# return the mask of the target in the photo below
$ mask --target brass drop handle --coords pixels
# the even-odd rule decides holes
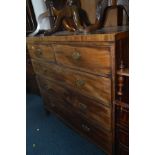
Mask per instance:
[[[87,125],[83,124],[82,125],[82,129],[87,132],[90,132],[90,129]]]
[[[73,52],[72,57],[74,60],[79,60],[81,56],[79,52]]]
[[[81,110],[85,111],[86,109],[87,111],[87,106],[85,104],[81,103],[79,105]]]
[[[76,80],[76,86],[79,88],[83,87],[85,85],[85,81],[83,80]]]

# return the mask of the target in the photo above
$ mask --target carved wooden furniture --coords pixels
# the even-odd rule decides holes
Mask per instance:
[[[52,1],[51,1],[50,5],[49,12],[53,12],[53,14],[55,18],[55,22],[53,26],[50,30],[46,30],[44,34],[46,35],[50,35],[59,30],[62,26],[63,24],[63,28],[68,31],[83,31],[84,26],[88,25],[86,21],[88,21],[87,16],[86,17],[84,13],[83,15],[84,9],[82,12],[82,9],[77,4],[78,1],[76,0],[67,0],[66,4],[63,8],[59,10],[55,8]]]
[[[128,50],[124,51],[121,48],[118,56],[117,59],[117,61],[119,65],[117,65],[117,69],[116,82],[117,80],[116,89],[116,93],[115,110],[115,136],[116,148],[115,146],[116,152],[116,154],[121,155],[129,155],[129,52]],[[124,46],[124,44],[121,40],[119,44],[120,49],[123,44]]]
[[[108,28],[104,30],[104,34],[76,35],[64,35],[40,37],[31,37],[27,38],[27,44],[37,78],[41,93],[44,100],[44,106],[47,111],[54,113],[82,135],[85,136],[99,146],[109,155],[115,154],[115,94],[118,92],[115,90],[117,77],[116,74],[119,63],[116,60],[119,55],[120,51],[126,51],[128,42],[128,32],[127,28],[117,27],[112,29]],[[123,41],[123,45],[119,43]]]

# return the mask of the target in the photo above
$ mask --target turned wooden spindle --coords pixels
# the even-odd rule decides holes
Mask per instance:
[[[117,95],[119,96],[119,100],[122,101],[123,92],[124,80],[124,76],[122,76],[121,73],[118,77],[118,90]],[[125,67],[124,66],[123,62],[122,60],[119,68],[121,72]]]

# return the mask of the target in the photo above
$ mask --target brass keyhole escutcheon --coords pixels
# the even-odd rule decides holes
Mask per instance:
[[[85,85],[85,81],[83,80],[76,80],[76,86],[79,88],[83,87]]]
[[[84,111],[88,110],[87,109],[87,106],[85,104],[81,103],[79,105],[81,110]]]
[[[79,52],[73,52],[72,57],[74,60],[79,60],[81,56]]]

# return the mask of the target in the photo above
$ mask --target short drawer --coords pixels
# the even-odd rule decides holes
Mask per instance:
[[[97,46],[87,47],[79,47],[75,45],[56,45],[53,47],[55,52],[57,63],[65,65],[69,67],[75,68],[89,72],[95,73],[101,75],[107,74],[111,74],[111,60],[110,47],[104,47]]]
[[[73,107],[76,111],[78,114],[94,123],[94,125],[99,126],[97,127],[103,128],[107,130],[111,131],[111,108],[99,103],[94,100],[88,98],[70,89],[59,84],[57,84],[53,82],[40,77],[37,77],[38,80],[42,89],[46,89],[49,94],[58,100],[59,100],[59,103],[63,103],[61,104],[65,106],[63,107]]]
[[[75,70],[65,68],[55,64],[47,64],[34,61],[32,61],[35,72],[36,72],[41,75],[45,76],[49,79],[52,79],[60,82],[66,84],[64,85],[69,86],[71,87],[77,91],[90,97],[95,98],[103,102],[103,103],[108,105],[111,104],[111,79],[109,78],[98,76],[93,75],[91,74],[85,73],[78,71],[73,71]]]
[[[54,52],[52,46],[48,45],[44,45],[38,44],[39,45],[33,44],[35,45],[28,45],[28,49],[30,54],[30,57],[34,59],[44,60],[45,61],[54,62],[55,60]]]

